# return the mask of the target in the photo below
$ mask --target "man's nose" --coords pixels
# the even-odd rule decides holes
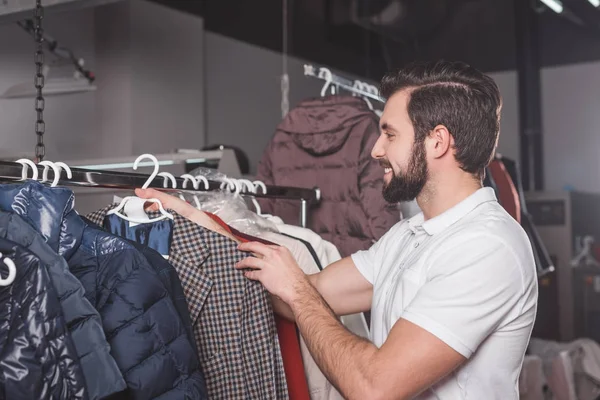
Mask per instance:
[[[384,157],[385,155],[385,149],[383,143],[382,135],[381,135],[376,142],[371,152],[371,154],[372,158],[376,159],[380,159]]]

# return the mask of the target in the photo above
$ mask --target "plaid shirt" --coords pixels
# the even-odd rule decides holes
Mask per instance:
[[[206,229],[174,213],[175,218],[172,244],[169,253],[169,261],[178,272],[187,301],[200,358],[207,384],[209,399],[289,399],[280,347],[270,301],[264,288],[257,282],[246,279],[241,271],[236,270],[233,265],[248,255],[237,249],[237,243],[226,237]],[[86,216],[93,222],[102,225],[107,211],[115,206],[110,206]],[[159,213],[149,212],[151,218],[158,217]]]

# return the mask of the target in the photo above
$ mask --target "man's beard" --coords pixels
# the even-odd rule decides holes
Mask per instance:
[[[386,201],[390,203],[394,203],[414,200],[422,191],[428,179],[429,174],[425,154],[425,146],[424,141],[413,145],[413,150],[410,161],[408,165],[406,173],[399,172],[397,176],[394,172],[390,181],[386,186],[384,183],[383,196]]]

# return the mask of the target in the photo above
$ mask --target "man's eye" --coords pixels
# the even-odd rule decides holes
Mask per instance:
[[[393,138],[394,136],[394,135],[389,133],[385,133],[385,136],[389,139]]]

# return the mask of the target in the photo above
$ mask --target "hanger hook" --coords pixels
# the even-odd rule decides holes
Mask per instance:
[[[322,79],[325,79],[326,82],[323,87],[321,91],[321,97],[325,97],[327,94],[326,95],[327,88],[331,85],[333,77],[332,73],[331,72],[328,68],[322,67],[319,70],[318,77]]]
[[[253,182],[257,190],[255,191],[258,192],[258,190],[259,186],[262,190],[263,194],[267,195],[267,190],[266,186],[262,181],[256,180]]]
[[[197,175],[195,178],[197,179],[199,183],[202,182],[204,183],[204,188],[207,192],[210,188],[210,186],[207,178],[201,175]]]
[[[16,162],[22,165],[22,180],[25,180],[29,178],[27,178],[28,166],[31,167],[32,171],[32,179],[37,181],[38,177],[38,169],[36,165],[31,160],[27,159],[20,159],[16,161]]]
[[[39,162],[39,165],[43,165],[44,169],[42,177],[42,182],[44,182],[48,181],[48,174],[49,168],[53,168],[52,169],[54,173],[54,177],[53,180],[51,184],[51,187],[55,187],[57,186],[60,179],[60,168],[54,163],[46,160]]]
[[[192,182],[192,185],[194,189],[198,189],[199,185],[199,182],[190,174],[184,174],[180,177],[184,179],[184,183],[182,184],[182,188],[186,189],[188,180]]]
[[[55,165],[60,168],[61,174],[63,169],[66,172],[68,179],[72,179],[72,172],[69,166],[63,162],[59,162],[61,161],[57,162],[56,161]]]
[[[146,153],[139,156],[135,161],[133,167],[134,170],[137,170],[138,166],[141,161],[142,160],[146,158],[151,160],[154,164],[154,168],[153,172],[149,177],[142,187],[142,189],[147,189],[154,179],[158,174],[159,170],[159,164],[158,160],[154,155]]]
[[[172,189],[177,189],[177,183],[176,179],[174,175],[168,172],[161,172],[157,175],[164,178],[163,185],[164,188],[168,188],[168,182],[170,179]]]
[[[257,193],[257,186],[254,185],[250,180],[244,179],[240,179],[240,183],[241,182],[246,185],[247,188],[250,193],[255,194]],[[256,210],[256,214],[258,215],[262,215],[262,213],[260,205],[254,196],[252,196],[251,200]]]
[[[7,286],[13,283],[14,280],[16,276],[16,266],[14,262],[14,261],[9,258],[4,258],[3,262],[8,268],[8,274],[7,278],[4,278],[0,277],[0,286]],[[2,258],[2,253],[0,253],[0,258]]]

